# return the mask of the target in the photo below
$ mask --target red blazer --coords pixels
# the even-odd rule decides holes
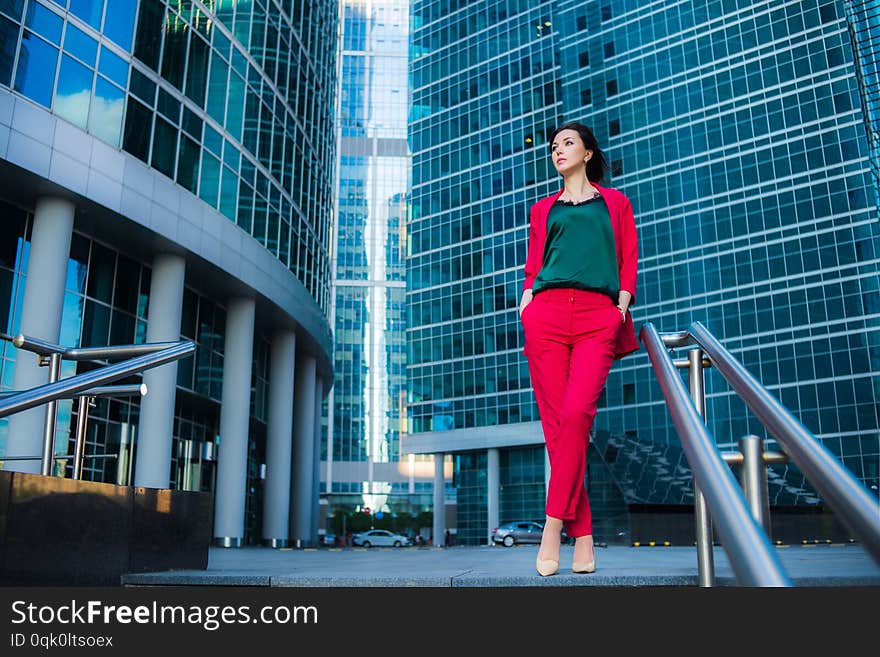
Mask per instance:
[[[615,239],[621,289],[630,292],[632,296],[631,305],[635,303],[638,253],[636,228],[631,203],[621,191],[592,184],[601,194],[608,208]],[[530,225],[528,251],[525,266],[525,279],[523,290],[532,288],[542,264],[549,211],[564,189],[555,194],[537,201],[530,209]],[[615,358],[621,358],[639,349],[633,322],[628,309],[623,330],[619,331],[615,348]]]

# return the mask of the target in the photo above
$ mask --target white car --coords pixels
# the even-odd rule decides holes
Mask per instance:
[[[383,546],[400,547],[410,545],[410,541],[408,537],[385,530],[380,529],[376,529],[365,532],[357,533],[352,536],[352,544],[356,546],[362,546],[368,548],[374,546]]]

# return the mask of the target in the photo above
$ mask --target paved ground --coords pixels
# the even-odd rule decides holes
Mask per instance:
[[[208,569],[203,571],[171,571],[159,573],[124,575],[121,582],[125,586],[196,586],[200,585],[281,587],[464,587],[605,586],[697,586],[698,580],[695,547],[631,547],[613,546],[596,549],[597,572],[589,575],[573,574],[570,570],[573,547],[564,545],[560,573],[546,578],[538,576],[534,568],[537,545],[511,547],[387,548],[272,549],[251,547],[236,549],[210,548]],[[880,586],[880,568],[858,544],[775,547],[787,574],[797,586]],[[714,555],[717,585],[737,585],[723,548],[716,546]]]

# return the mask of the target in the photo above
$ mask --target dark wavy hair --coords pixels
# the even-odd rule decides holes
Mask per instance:
[[[549,141],[551,145],[559,132],[567,129],[576,131],[579,135],[586,149],[591,150],[593,153],[586,165],[586,170],[587,178],[593,182],[599,182],[603,180],[605,175],[609,168],[604,153],[600,148],[595,136],[590,128],[580,122],[574,121],[570,121],[558,127],[551,133]]]

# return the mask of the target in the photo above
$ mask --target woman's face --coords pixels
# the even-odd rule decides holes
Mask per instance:
[[[566,129],[559,132],[555,137],[551,145],[551,153],[553,163],[558,172],[563,175],[582,169],[587,161],[592,155],[592,151],[585,148],[584,144],[578,132],[572,129]]]

